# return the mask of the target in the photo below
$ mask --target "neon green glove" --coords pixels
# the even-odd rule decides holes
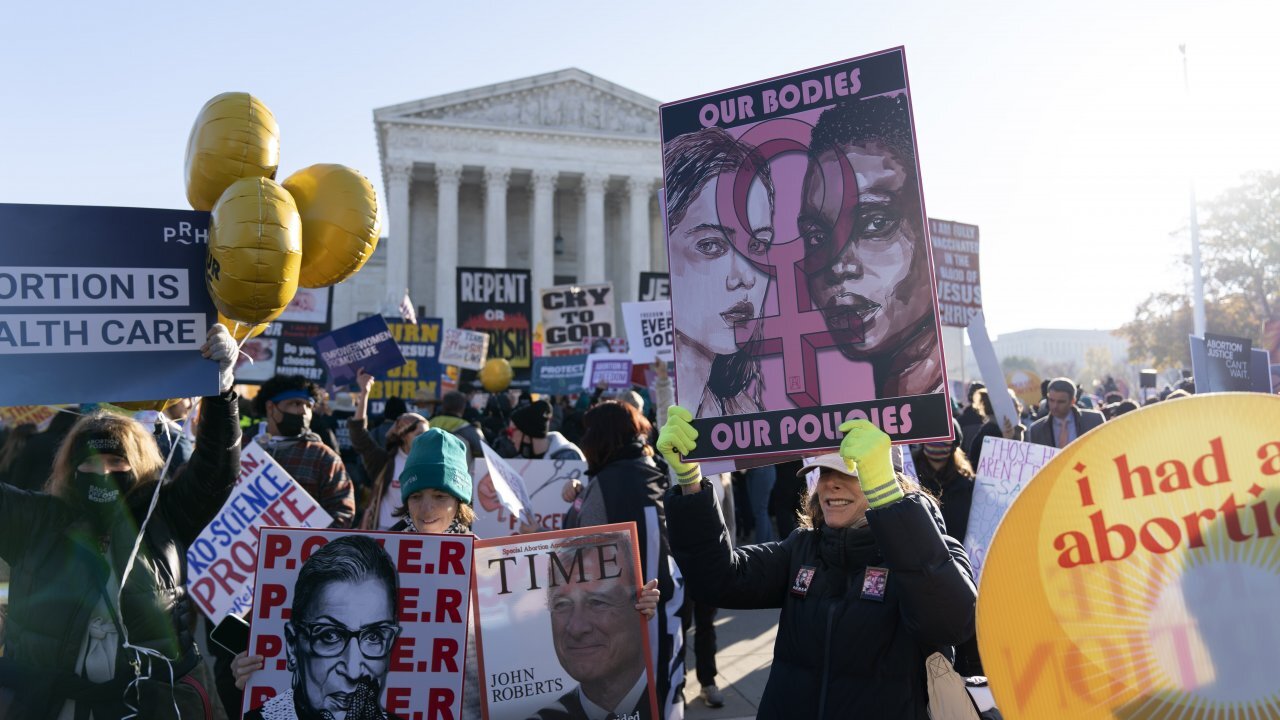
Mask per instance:
[[[679,406],[670,406],[666,422],[660,431],[657,442],[657,448],[668,464],[676,473],[677,482],[681,485],[689,485],[699,483],[702,477],[699,463],[687,463],[681,460],[681,455],[693,452],[696,447],[697,431],[690,425],[693,418],[690,412]]]
[[[868,420],[857,419],[846,422],[838,427],[840,431],[846,433],[840,447],[840,454],[850,471],[856,471],[860,486],[871,508],[880,508],[903,498],[904,494],[896,479],[892,464],[890,437]]]

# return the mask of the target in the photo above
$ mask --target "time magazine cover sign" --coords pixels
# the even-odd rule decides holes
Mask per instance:
[[[244,692],[244,713],[249,720],[283,717],[383,717],[418,720],[460,716],[470,592],[473,536],[359,532],[271,527],[261,530],[250,642],[251,653],[265,656],[265,667],[252,675]]]
[[[661,106],[665,203],[679,403],[693,412],[700,439],[694,458],[740,458],[833,448],[840,443],[840,423],[865,416],[900,443],[948,437],[951,433],[932,263],[903,50],[896,49]]]
[[[638,589],[643,585],[633,522],[477,541],[475,577],[476,628],[484,714],[487,720],[611,717],[639,720],[656,718],[656,702],[647,628],[643,616],[635,610]]]

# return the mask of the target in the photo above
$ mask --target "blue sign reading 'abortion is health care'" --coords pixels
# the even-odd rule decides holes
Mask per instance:
[[[190,211],[102,207],[0,204],[0,377],[0,405],[141,401],[217,394],[217,364],[202,357],[199,351],[216,316],[203,279],[209,213]]]

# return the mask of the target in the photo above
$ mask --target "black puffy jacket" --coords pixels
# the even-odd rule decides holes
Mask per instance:
[[[673,552],[694,600],[729,609],[781,608],[772,666],[758,712],[758,718],[923,720],[928,717],[925,659],[934,652],[951,646],[973,635],[976,593],[967,556],[958,542],[940,533],[941,520],[932,502],[914,493],[888,506],[867,512],[869,527],[835,530],[826,527],[796,530],[784,541],[732,549],[708,484],[699,493],[684,495],[675,487],[666,495],[667,523]],[[888,572],[882,600],[863,598],[863,584],[867,567],[885,568]]]
[[[72,677],[91,614],[101,596],[110,568],[68,504],[60,498],[0,484],[0,556],[12,566],[4,655],[0,659],[0,691],[9,690],[9,716],[34,719],[57,717],[69,687],[85,688]],[[203,399],[195,452],[181,474],[161,488],[158,504],[145,530],[145,540],[122,593],[122,617],[130,643],[165,654],[180,675],[194,667],[199,657],[191,630],[195,610],[186,591],[186,554],[188,547],[222,507],[235,484],[239,466],[240,431],[235,393]],[[153,486],[146,486],[129,495],[130,517],[122,517],[110,531],[111,566],[122,576],[139,526],[147,512]],[[116,684],[104,684],[99,691],[106,708],[120,701],[122,683],[133,677],[132,654],[122,649],[117,653]],[[152,675],[168,682],[168,667],[156,662]]]

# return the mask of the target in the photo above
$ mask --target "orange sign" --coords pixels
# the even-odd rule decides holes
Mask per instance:
[[[1034,408],[1039,405],[1041,398],[1040,388],[1041,382],[1040,376],[1033,371],[1023,370],[1016,370],[1005,373],[1006,386],[1011,389],[1021,402],[1030,407]]]
[[[12,427],[27,423],[35,424],[40,431],[46,429],[49,423],[58,411],[56,407],[41,405],[24,405],[22,406],[14,406],[0,407],[0,425]]]
[[[1280,453],[1280,397],[1235,392],[1164,402],[1113,420],[1068,446],[1025,487],[997,530],[983,569],[978,606],[979,646],[998,706],[1007,718],[1069,718],[1074,719],[1217,717],[1225,718],[1280,717],[1280,673],[1275,666],[1280,637]]]

